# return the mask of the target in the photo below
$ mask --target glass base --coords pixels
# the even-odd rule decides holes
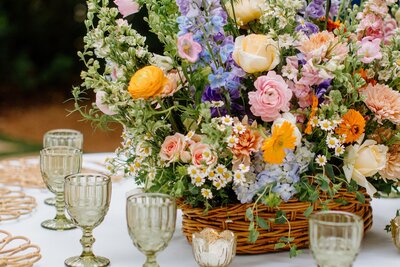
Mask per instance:
[[[51,230],[61,230],[59,231],[66,230],[75,229],[76,227],[77,226],[70,221],[71,220],[65,219],[50,219],[52,220],[47,220],[42,222],[41,225],[44,228]]]
[[[55,206],[56,200],[56,198],[55,197],[51,197],[46,199],[45,198],[44,203],[51,206]]]
[[[109,266],[110,262],[109,259],[103,257],[95,256],[88,256],[84,257],[76,256],[75,257],[71,257],[65,260],[65,265],[69,267],[102,267]]]

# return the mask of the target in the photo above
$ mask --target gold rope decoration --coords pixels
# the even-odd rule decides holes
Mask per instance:
[[[8,232],[0,229],[0,267],[31,267],[35,263],[41,259],[40,248],[36,245],[31,243],[31,242],[27,237],[21,236],[13,236]]]
[[[0,187],[0,222],[5,221],[17,219],[21,216],[31,213],[34,208],[36,208],[37,204],[35,198],[27,195],[21,191],[13,191],[4,187]]]
[[[1,160],[0,163],[0,183],[7,185],[24,187],[25,188],[46,188],[41,176],[39,162],[39,158],[30,156],[31,157],[22,157],[18,158]],[[88,168],[83,168],[81,172],[86,172],[103,173],[103,172],[96,170]],[[112,179],[113,182],[117,182],[121,180],[123,176],[113,176]],[[89,163],[98,165],[100,167],[105,167],[101,163],[89,161]]]

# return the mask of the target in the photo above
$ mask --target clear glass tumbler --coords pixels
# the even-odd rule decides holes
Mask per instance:
[[[205,228],[200,232],[193,233],[192,238],[192,248],[195,260],[202,267],[225,267],[229,265],[232,261],[236,253],[236,237],[232,231],[226,230],[220,233],[213,229],[209,228]]]
[[[70,129],[56,129],[46,132],[43,138],[43,146],[44,148],[52,146],[68,146],[76,148],[82,150],[83,141],[83,137],[82,133],[76,130]],[[51,197],[44,200],[45,204],[54,206],[56,201],[55,197]]]
[[[312,214],[309,218],[309,232],[310,248],[313,256],[319,267],[351,267],[359,251],[363,235],[363,221],[361,217],[357,215],[345,212],[337,211],[325,211]]]
[[[156,260],[156,254],[166,248],[175,231],[176,217],[176,202],[174,198],[168,195],[155,193],[138,193],[127,198],[126,214],[127,220],[128,231],[133,243],[147,258],[143,266],[146,267],[157,267],[159,266]]]
[[[80,172],[82,161],[82,155],[81,150],[75,148],[64,146],[46,147],[40,151],[40,167],[43,180],[49,190],[55,194],[56,194],[56,218],[42,222],[42,227],[53,230],[66,230],[75,228],[75,225],[70,220],[66,218],[65,213],[64,190],[64,180],[67,175],[78,173]]]
[[[65,201],[67,210],[73,222],[82,229],[83,233],[82,237],[80,241],[82,245],[83,250],[80,256],[71,257],[65,260],[65,265],[71,267],[100,267],[107,266],[111,263],[107,258],[96,256],[92,253],[92,246],[95,241],[95,239],[92,234],[92,230],[100,224],[103,220],[108,211],[111,198],[112,185],[109,177],[101,174],[76,174],[65,177]]]

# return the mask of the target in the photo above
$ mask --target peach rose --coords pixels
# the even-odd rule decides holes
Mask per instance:
[[[172,136],[170,136],[166,137],[161,147],[159,155],[161,159],[162,160],[166,162],[168,164],[172,162],[175,162],[179,160],[186,162],[191,160],[187,158],[188,151],[184,151],[186,147],[185,136],[179,133],[176,133]]]
[[[232,7],[230,3],[227,4],[227,9],[228,13],[231,18],[236,19],[237,23],[240,27],[247,25],[250,21],[256,20],[260,18],[262,14],[262,12],[261,5],[262,7],[264,1],[262,0],[242,0],[240,1],[235,1],[233,9],[235,14],[233,14],[233,12]]]
[[[258,91],[253,92],[249,92],[249,102],[251,106],[250,109],[252,113],[256,116],[260,116],[263,121],[270,122],[280,117],[280,113],[281,111],[285,112],[289,111],[289,102],[292,97],[292,92],[284,80],[281,76],[276,74],[274,71],[269,71],[267,75],[259,76],[254,84],[257,90]]]
[[[247,36],[240,36],[236,38],[234,50],[232,56],[234,60],[242,69],[248,73],[253,73],[266,71],[274,69],[278,65],[280,61],[280,54],[277,43],[265,35],[255,34],[251,34]]]
[[[195,143],[190,146],[191,157],[192,159],[192,164],[196,166],[202,166],[206,165],[208,166],[213,165],[216,163],[217,159],[216,155],[211,150],[210,146],[199,142],[200,143]]]

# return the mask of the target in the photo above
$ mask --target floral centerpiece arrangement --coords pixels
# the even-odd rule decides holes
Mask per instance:
[[[318,203],[323,207],[343,188],[354,193],[360,202],[364,201],[363,188],[372,196],[378,191],[389,192],[400,176],[400,29],[400,12],[395,0],[367,0],[360,7],[343,0],[323,1],[285,0],[115,0],[115,5],[105,0],[88,0],[87,27],[84,50],[79,54],[86,67],[82,74],[83,84],[72,91],[77,101],[76,109],[87,118],[99,123],[118,122],[124,126],[122,146],[116,151],[116,157],[108,161],[110,170],[131,176],[148,191],[172,194],[194,208],[198,207],[206,211],[218,207],[241,203],[252,203],[245,213],[250,222],[249,240],[254,242],[259,234],[258,229],[267,228],[269,223],[258,214],[258,203],[274,208],[293,199],[303,202]],[[144,37],[134,29],[136,11],[145,7],[148,12],[147,21],[152,32],[157,36],[165,52],[161,55],[149,52]],[[81,96],[87,90],[96,92],[96,102],[89,109],[80,105]],[[274,221],[284,223],[289,220],[281,210]],[[293,241],[290,237],[281,240],[280,248]],[[304,212],[306,216],[312,212],[314,204]]]

